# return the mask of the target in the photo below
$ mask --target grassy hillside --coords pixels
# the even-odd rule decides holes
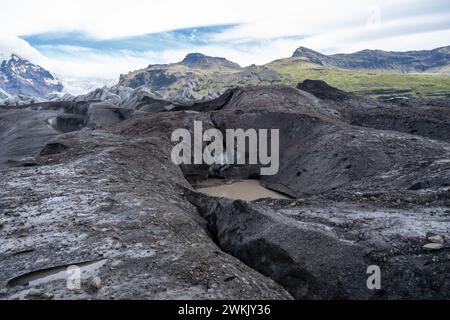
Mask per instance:
[[[258,85],[281,84],[290,83],[291,80],[264,66],[255,66],[237,69],[221,68],[191,68],[178,63],[167,65],[155,66],[145,69],[134,71],[122,76],[119,84],[135,88],[141,85],[146,85],[166,98],[177,96],[183,91],[188,90],[190,95],[198,99],[205,97],[213,93],[223,92],[227,89],[239,86],[254,85]]]
[[[450,75],[428,74],[405,74],[397,73],[351,70],[323,67],[310,63],[298,58],[288,58],[274,61],[265,66],[280,73],[283,77],[283,82],[292,84],[293,85],[306,79],[323,80],[331,85],[348,92],[375,97],[390,95],[409,95],[427,97],[450,97]]]
[[[286,84],[294,86],[307,79],[318,80],[323,80],[333,86],[345,91],[375,98],[382,96],[415,96],[436,98],[443,97],[450,97],[450,74],[422,74],[398,73],[383,71],[341,69],[333,67],[326,67],[308,62],[301,58],[289,58],[277,60],[262,66],[254,66],[238,69],[221,68],[216,66],[209,68],[192,68],[178,63],[166,65],[155,65],[145,69],[135,71],[121,77],[120,85],[134,87],[146,85],[165,98],[181,97],[199,99],[206,96],[210,96],[237,86],[255,85]]]

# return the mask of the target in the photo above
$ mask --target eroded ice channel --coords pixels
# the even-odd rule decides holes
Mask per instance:
[[[23,275],[13,279],[8,282],[8,286],[13,286],[24,285],[35,286],[56,280],[60,280],[67,279],[70,274],[68,267],[75,267],[79,268],[80,274],[80,279],[86,279],[90,278],[94,276],[98,273],[100,269],[105,263],[106,259],[97,261],[87,262],[72,265],[68,265],[45,269],[36,271],[29,273]]]
[[[284,199],[291,199],[287,196],[282,194],[268,189],[262,186],[258,180],[244,180],[233,183],[216,185],[219,183],[217,179],[210,179],[207,183],[214,186],[201,187],[196,190],[200,192],[211,196],[218,197],[222,197],[234,199],[239,200],[251,201],[263,198]]]

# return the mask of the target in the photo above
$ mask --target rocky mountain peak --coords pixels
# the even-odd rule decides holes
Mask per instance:
[[[7,68],[11,69],[12,71],[17,73],[21,71],[20,69],[15,69],[15,67],[23,66],[25,67],[30,66],[39,67],[32,64],[27,60],[22,58],[18,55],[13,53],[9,58],[3,61],[1,65],[3,70]]]
[[[296,58],[304,58],[313,63],[323,65],[325,61],[326,61],[328,57],[320,53],[305,47],[300,46],[302,47],[297,48],[291,57]]]
[[[293,57],[296,57],[308,54],[314,54],[321,55],[318,52],[308,48],[301,46],[297,48],[293,54]]]
[[[32,63],[16,54],[12,54],[8,59],[3,61],[0,66],[0,88],[11,95],[15,95],[19,94],[29,96],[43,97],[51,93],[62,91],[63,86],[59,80],[57,80],[55,76],[45,69],[38,65]]]
[[[192,68],[198,68],[202,69],[218,67],[236,69],[241,68],[238,64],[221,57],[213,57],[209,56],[199,53],[189,53],[181,62],[182,65]]]

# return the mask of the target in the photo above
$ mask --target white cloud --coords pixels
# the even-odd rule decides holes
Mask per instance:
[[[142,68],[148,65],[150,60],[154,60],[155,53],[151,52],[144,52],[136,53],[124,50],[112,52],[108,53],[87,48],[72,46],[53,46],[52,49],[59,52],[58,56],[52,59],[50,63],[53,71],[61,76],[80,78],[104,78],[108,79],[118,77],[119,74],[128,72],[137,68]]]
[[[25,58],[43,64],[48,61],[43,55],[39,53],[39,51],[32,47],[30,44],[14,35],[6,34],[0,31],[0,59],[3,59],[13,53],[19,54]]]
[[[338,1],[328,0],[260,0],[256,3],[252,1],[232,0],[221,1],[199,0],[184,1],[180,0],[154,0],[150,1],[134,0],[38,0],[0,0],[0,22],[1,30],[10,30],[13,34],[22,35],[59,31],[63,32],[74,31],[84,32],[99,39],[119,37],[158,32],[180,28],[230,23],[242,23],[246,24],[235,35],[250,37],[268,37],[327,32],[329,29],[356,23],[365,23],[371,14],[375,5],[387,18],[392,14],[402,14],[419,9],[433,8],[432,3],[446,3],[442,0],[437,0],[424,2],[416,0],[371,0],[367,1],[355,0]]]
[[[376,24],[372,25],[363,25],[340,29],[307,37],[301,41],[301,45],[319,50],[331,51],[347,53],[365,49],[371,49],[396,50],[402,51],[414,49],[416,50],[437,48],[436,47],[449,45],[449,38],[444,36],[447,30],[450,30],[450,12],[445,12],[441,14],[409,17],[387,21],[382,20]]]
[[[189,52],[202,52],[209,55],[222,56],[244,65],[265,63],[278,58],[289,56],[300,45],[328,53],[357,51],[365,48],[391,50],[427,49],[447,45],[450,33],[450,5],[447,0],[422,1],[418,0],[351,0],[343,1],[321,0],[267,0],[251,1],[233,0],[221,1],[199,0],[184,1],[180,0],[154,0],[150,1],[134,0],[0,0],[0,53],[17,53],[66,78],[86,78],[117,79],[120,73],[144,67],[151,63],[163,63],[179,61]],[[62,46],[51,48],[39,48],[40,52],[16,36],[20,36],[50,32],[82,32],[96,39],[106,39],[160,32],[182,28],[226,24],[237,22],[238,26],[215,36],[209,45],[199,47],[187,43],[185,48],[161,51],[135,52],[129,50],[113,51],[102,51],[89,48]],[[51,55],[44,56],[41,52],[46,53],[52,51]]]

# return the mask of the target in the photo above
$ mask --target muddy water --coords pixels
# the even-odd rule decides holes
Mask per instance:
[[[260,182],[257,180],[244,180],[239,182],[229,184],[225,184],[208,187],[204,187],[197,189],[197,191],[216,197],[224,197],[234,199],[238,199],[248,201],[252,201],[258,199],[264,198],[285,199],[290,199],[290,198],[282,194],[268,189],[260,185]],[[211,182],[217,184],[217,181],[213,181]]]

